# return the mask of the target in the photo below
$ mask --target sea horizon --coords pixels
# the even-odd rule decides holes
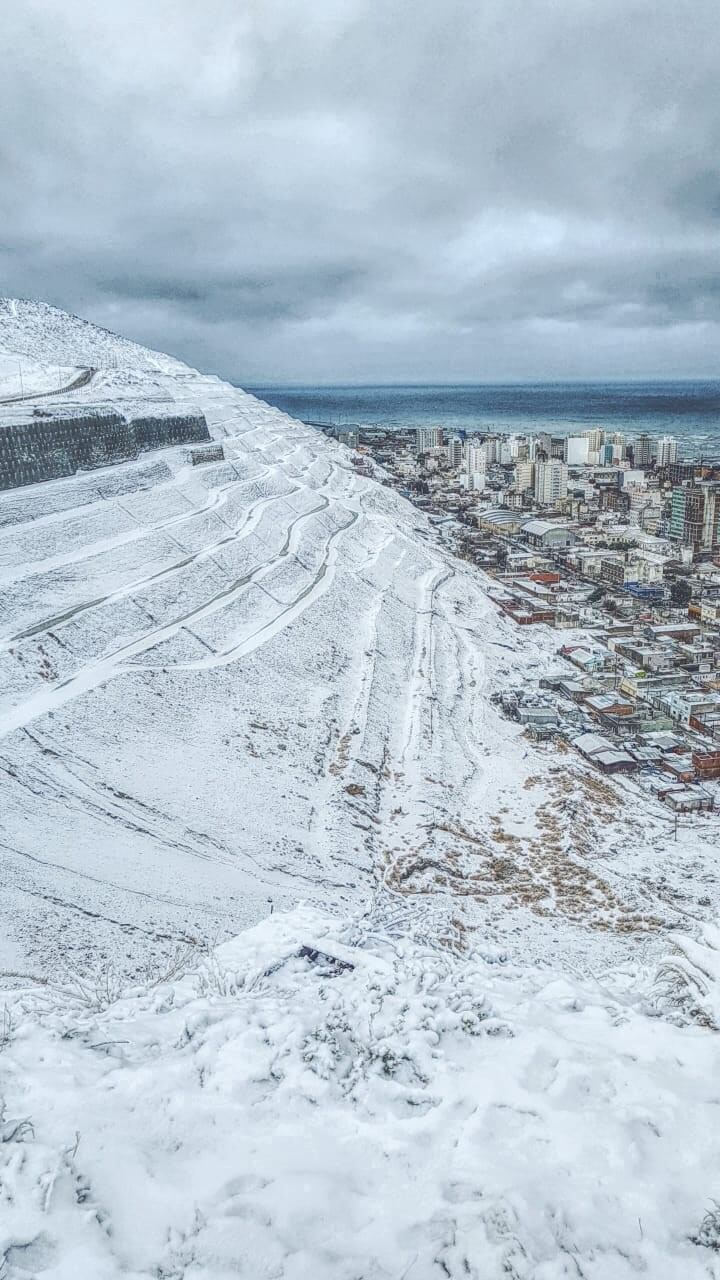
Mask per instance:
[[[620,386],[641,385],[654,386],[691,385],[700,386],[705,385],[720,386],[720,375],[712,376],[702,377],[682,376],[662,378],[644,378],[635,376],[604,378],[529,378],[452,381],[438,380],[421,381],[413,380],[371,380],[317,381],[277,380],[273,379],[245,381],[232,379],[230,384],[239,388],[272,387],[280,389],[331,388],[455,388],[535,386]]]
[[[482,432],[492,431],[526,433],[549,431],[562,435],[597,427],[633,438],[644,431],[653,436],[671,435],[678,439],[681,457],[720,456],[720,379],[631,380],[501,382],[483,383],[257,383],[245,386],[248,391],[300,420],[317,425],[356,425],[367,428],[403,429],[438,424],[449,431]]]

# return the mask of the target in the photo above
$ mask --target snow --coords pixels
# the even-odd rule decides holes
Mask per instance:
[[[124,364],[135,370],[181,370],[185,367],[171,357],[152,352],[132,342],[51,305],[33,300],[0,298],[0,346],[4,363],[15,361],[15,372],[18,360],[77,369],[91,367],[114,369]]]
[[[0,402],[6,398],[28,398],[33,395],[45,396],[49,392],[67,386],[80,374],[81,370],[75,367],[65,367],[24,360],[0,351]]]
[[[518,724],[501,719],[490,696],[566,670],[555,650],[592,643],[586,634],[519,629],[493,605],[485,576],[451,556],[420,511],[354,467],[352,453],[246,393],[41,304],[0,301],[0,351],[8,369],[17,358],[41,370],[94,370],[88,382],[40,401],[60,410],[106,407],[130,416],[159,407],[204,413],[225,461],[191,468],[182,449],[161,450],[138,461],[0,495],[0,1096],[0,1279],[133,1276],[195,1280],[235,1276],[363,1280],[514,1276],[523,1279],[717,1276],[717,1165],[718,888],[716,815],[673,815],[629,777],[604,778],[577,753],[529,743]],[[33,412],[31,403],[0,406],[0,422]]]
[[[324,1280],[385,1277],[551,1280],[579,1276],[594,1280],[704,1278],[720,1274],[709,1220],[720,1153],[720,1128],[716,1125],[718,1036],[686,1016],[662,1017],[651,974],[617,975],[607,984],[522,968],[490,946],[463,956],[417,938],[410,913],[390,926],[371,912],[342,923],[303,907],[285,916],[276,915],[169,982],[152,982],[116,997],[111,982],[11,994],[3,1052],[0,1247],[7,1280],[33,1275],[221,1280],[238,1275]],[[687,968],[706,973],[708,948],[696,943]]]

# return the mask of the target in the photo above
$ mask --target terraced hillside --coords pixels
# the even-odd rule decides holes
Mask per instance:
[[[543,954],[561,932],[570,951],[597,945],[614,950],[651,935],[673,905],[653,888],[652,831],[624,810],[613,787],[598,788],[577,763],[563,767],[535,751],[489,705],[486,693],[513,668],[548,663],[548,641],[523,637],[496,616],[478,575],[448,558],[414,508],[358,470],[350,452],[241,391],[46,307],[14,303],[0,309],[0,345],[30,361],[97,370],[91,380],[55,401],[136,416],[156,410],[204,414],[212,437],[224,445],[224,461],[192,467],[181,449],[0,496],[0,854],[2,871],[0,968],[42,974],[57,967],[144,969],[182,945],[207,945],[303,898],[336,912],[379,895],[389,910],[409,899],[449,938],[475,927]],[[636,867],[616,857],[634,829]]]

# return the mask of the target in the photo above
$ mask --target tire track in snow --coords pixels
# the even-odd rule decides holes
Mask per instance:
[[[46,633],[67,623],[102,605],[111,604],[132,595],[146,586],[180,572],[189,565],[210,557],[223,546],[235,541],[243,541],[256,529],[265,507],[290,496],[296,489],[289,493],[265,496],[251,505],[237,529],[178,561],[149,575],[138,578],[115,591],[72,607],[68,610],[27,628],[0,642],[0,648],[6,648],[22,640]]]
[[[305,587],[291,604],[285,607],[275,616],[240,642],[207,658],[200,659],[195,662],[173,664],[173,670],[190,671],[209,670],[226,665],[250,654],[273,638],[294,621],[327,590],[333,579],[337,558],[337,539],[348,531],[358,518],[359,514],[356,510],[347,523],[332,533],[327,541],[323,562],[309,585]],[[156,670],[158,667],[136,665],[126,670]],[[262,567],[265,573],[270,573],[275,566],[275,562]],[[270,599],[276,599],[268,592]],[[311,511],[308,516],[316,513]]]
[[[396,892],[390,883],[398,865],[409,852],[415,853],[426,838],[426,825],[421,820],[421,816],[432,802],[426,781],[420,778],[423,736],[428,735],[431,746],[433,733],[432,712],[436,686],[435,663],[436,597],[444,583],[456,575],[452,566],[435,566],[424,574],[420,581],[416,611],[415,641],[411,671],[399,771],[393,774],[386,796],[386,809],[383,829],[395,831],[405,850],[399,853],[386,846],[385,853],[387,861],[382,875],[384,889],[392,893]],[[429,714],[429,724],[426,729],[424,722]],[[396,821],[391,821],[390,806]]]
[[[373,695],[378,654],[377,620],[384,606],[394,578],[407,552],[402,545],[390,571],[390,580],[383,590],[378,590],[370,610],[364,616],[364,627],[361,642],[362,662],[355,698],[338,739],[334,758],[326,769],[319,784],[312,813],[309,834],[317,853],[328,846],[335,825],[347,822],[347,797],[344,781],[347,774],[357,768],[367,740],[368,722]],[[356,570],[359,577],[379,560],[385,549],[397,539],[393,531],[385,537],[379,545]]]
[[[176,635],[186,623],[199,621],[215,613],[240,596],[247,586],[271,572],[279,560],[292,553],[294,533],[301,523],[327,508],[329,500],[324,497],[320,505],[297,517],[289,527],[285,544],[277,556],[215,595],[205,604],[113,651],[97,662],[88,664],[73,675],[49,688],[44,688],[5,714],[0,721],[0,738],[44,715],[59,708],[79,695],[97,688],[118,674],[157,669],[155,665],[124,667],[123,662]],[[356,522],[359,512],[353,511],[347,524],[332,533],[327,541],[324,561],[311,584],[301,592],[294,602],[240,643],[225,651],[194,663],[173,664],[173,670],[200,670],[228,664],[253,651],[284,629],[323,593],[332,580],[337,556],[336,539]]]
[[[433,611],[435,594],[445,581],[454,575],[454,568],[433,567],[420,580],[417,606],[415,612],[416,621],[414,650],[410,681],[410,694],[406,709],[404,744],[400,757],[401,766],[405,767],[409,751],[416,762],[419,757],[419,741],[422,731],[422,716],[432,694],[431,687],[429,695],[425,690],[432,678]]]

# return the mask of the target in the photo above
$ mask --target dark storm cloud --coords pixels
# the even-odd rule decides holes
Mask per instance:
[[[269,321],[300,319],[332,309],[340,297],[352,294],[362,283],[363,273],[349,265],[337,269],[322,263],[315,269],[311,267],[287,270],[280,265],[275,274],[247,274],[234,277],[231,272],[213,279],[212,273],[200,271],[193,280],[174,275],[159,278],[135,273],[124,277],[110,277],[97,281],[102,290],[111,296],[139,301],[163,301],[192,307],[199,319],[230,319],[240,317],[246,320]]]
[[[715,63],[720,27],[718,0],[527,0],[426,0],[384,6],[369,0],[205,0],[128,0],[121,6],[99,6],[87,0],[28,0],[3,15],[3,76],[0,82],[0,281],[4,291],[47,298],[189,360],[241,378],[460,378],[714,372],[719,331],[720,101]]]

